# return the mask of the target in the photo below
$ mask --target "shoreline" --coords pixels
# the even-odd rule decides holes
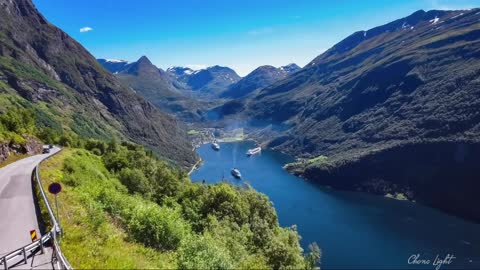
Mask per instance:
[[[395,192],[392,194],[388,193],[384,195],[372,193],[367,191],[347,190],[338,189],[330,186],[320,184],[320,186],[326,187],[332,189],[339,191],[345,191],[358,192],[386,198],[394,200],[411,202],[413,203],[417,202],[413,199],[403,198],[403,193]],[[294,172],[286,168],[286,166],[293,163],[286,163],[282,168],[289,174],[295,176],[304,181],[316,182],[315,180],[306,178],[302,175]],[[236,143],[245,141],[249,141],[253,142],[258,145],[262,145],[259,142],[252,138],[246,138],[246,137],[241,140],[232,141],[220,139],[216,141],[223,143]],[[201,157],[192,167],[188,174],[189,176],[196,170],[200,168],[204,161]],[[203,142],[195,147],[194,150],[205,144],[209,144],[211,142]],[[284,154],[291,155],[283,151],[280,151],[269,148],[270,150],[278,152]],[[295,160],[298,158],[292,156]]]
[[[223,139],[218,139],[217,141],[221,143],[233,143],[247,141],[251,140],[252,141],[258,144],[255,140],[247,138],[243,137],[245,138],[235,140]],[[188,173],[188,177],[189,176],[196,170],[201,166],[204,161],[201,157],[200,157],[198,161],[194,164]],[[203,145],[211,143],[210,141],[203,141],[203,142],[198,144],[194,146],[192,150],[195,151],[200,147]]]
[[[200,167],[203,162],[203,159],[200,157],[198,161],[193,165],[191,169],[188,173],[188,177],[189,176],[196,170]]]

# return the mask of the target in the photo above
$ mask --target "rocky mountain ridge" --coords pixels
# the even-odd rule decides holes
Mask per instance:
[[[301,69],[298,65],[294,64],[289,64],[289,65],[276,68],[272,66],[267,65],[259,67],[237,82],[231,85],[226,91],[221,94],[221,97],[226,98],[236,98],[243,97],[249,94],[258,89],[266,87],[280,80],[284,79],[288,76],[296,72]]]
[[[10,106],[28,106],[37,111],[42,124],[60,130],[72,132],[86,137],[111,139],[116,138],[129,140],[145,145],[163,157],[184,166],[194,163],[196,159],[181,123],[162,112],[127,88],[114,76],[103,69],[89,52],[67,34],[47,21],[38,11],[30,0],[0,0],[0,89],[2,100]]]
[[[372,29],[352,34],[316,58],[303,69],[284,79],[239,99],[228,102],[210,112],[221,123],[243,123],[250,132],[250,136],[273,148],[290,153],[305,160],[288,166],[289,170],[306,178],[339,189],[367,191],[382,195],[393,192],[407,192],[407,197],[463,217],[480,221],[480,213],[472,210],[472,206],[480,203],[477,196],[470,191],[480,188],[475,180],[480,174],[480,169],[474,167],[472,161],[479,158],[480,129],[480,9],[449,11],[418,11],[406,17]],[[414,160],[415,165],[407,160]]]

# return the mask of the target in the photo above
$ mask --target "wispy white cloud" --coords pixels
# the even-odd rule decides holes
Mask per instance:
[[[263,28],[254,29],[247,32],[249,35],[256,36],[267,34],[271,33],[275,31],[275,29],[271,27],[261,27]]]
[[[206,69],[207,67],[207,65],[199,64],[188,64],[184,66],[187,67],[193,70],[199,70]]]
[[[80,28],[80,32],[82,33],[92,31],[93,29],[93,28],[86,26],[88,27],[84,27]]]

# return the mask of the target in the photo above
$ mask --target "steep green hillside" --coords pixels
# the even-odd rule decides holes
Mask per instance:
[[[276,212],[267,197],[248,187],[240,188],[224,183],[213,185],[191,183],[186,174],[151,156],[139,146],[128,144],[105,143],[91,140],[85,145],[90,151],[78,149],[67,149],[41,166],[42,179],[55,179],[65,185],[60,198],[61,202],[60,215],[65,235],[61,243],[64,252],[75,268],[161,268],[208,269],[311,269],[319,259],[319,247],[312,246],[313,251],[304,258],[299,243],[299,237],[294,228],[279,228]]]
[[[192,152],[184,130],[176,120],[160,111],[137,95],[127,87],[120,83],[117,78],[103,69],[89,53],[78,43],[61,30],[52,25],[40,14],[29,0],[18,0],[14,1],[0,0],[0,93],[3,97],[16,96],[15,98],[6,98],[7,103],[28,106],[41,113],[40,117],[41,124],[62,132],[70,132],[86,137],[109,139],[113,137],[131,140],[146,145],[159,154],[183,166],[187,166],[195,161],[195,156]]]

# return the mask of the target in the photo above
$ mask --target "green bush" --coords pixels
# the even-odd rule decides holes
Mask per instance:
[[[177,249],[184,238],[190,234],[190,226],[182,219],[180,211],[165,207],[159,207],[155,205],[138,205],[133,209],[131,218],[128,222],[128,229],[129,231],[135,239],[149,246],[164,250],[173,250]]]
[[[201,235],[199,236],[192,237],[183,242],[178,252],[179,268],[182,269],[233,269],[232,259],[225,248],[217,243],[213,238],[207,235],[205,236]]]
[[[145,195],[146,197],[150,197],[152,190],[150,183],[141,170],[137,169],[123,168],[119,174],[119,179],[122,184],[126,186],[128,190],[132,193],[137,193]]]
[[[26,143],[26,139],[18,134],[14,133],[6,133],[10,136],[7,136],[11,143],[19,145],[24,145]]]
[[[305,259],[301,254],[303,252],[299,244],[299,238],[298,234],[295,229],[290,229],[278,228],[276,234],[273,238],[267,245],[265,252],[269,264],[275,269],[301,269],[306,268]]]
[[[98,155],[104,155],[107,151],[107,147],[109,146],[105,142],[93,139],[90,139],[85,142],[85,149],[90,150],[94,150],[95,148],[98,152]]]
[[[130,164],[127,157],[127,152],[123,151],[119,151],[121,152],[110,152],[106,155],[104,157],[104,161],[107,169],[114,172],[118,172],[122,170],[123,168],[127,168],[131,165]]]
[[[26,143],[24,135],[33,135],[36,129],[35,126],[35,118],[31,110],[15,108],[9,108],[6,112],[0,115],[0,141],[16,144],[22,145]]]
[[[0,121],[5,128],[9,131],[13,132],[20,135],[27,134],[33,134],[35,130],[35,118],[33,113],[31,110],[23,109],[12,108],[5,113],[0,115]]]
[[[50,144],[55,144],[59,142],[60,140],[60,132],[57,131],[50,128],[42,128],[38,130],[36,136],[40,139],[45,143]]]

